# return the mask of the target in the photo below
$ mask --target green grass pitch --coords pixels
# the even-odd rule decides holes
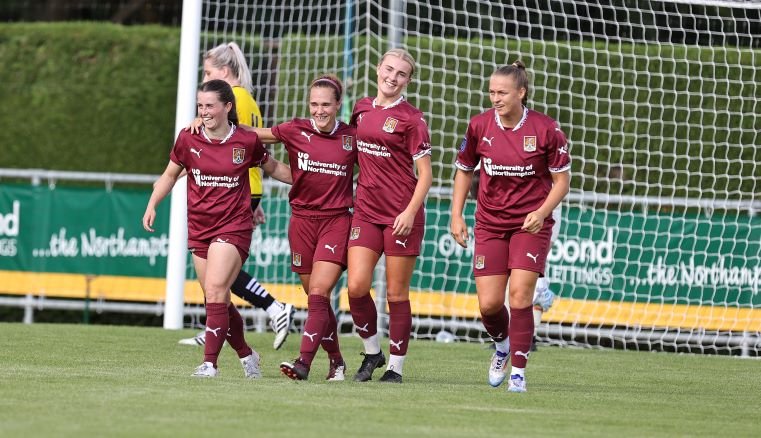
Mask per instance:
[[[281,351],[271,350],[272,334],[248,334],[247,338],[263,356],[263,379],[245,380],[234,352],[226,346],[220,358],[220,378],[203,380],[189,377],[202,358],[202,348],[178,345],[176,340],[194,334],[190,331],[169,331],[157,328],[2,323],[0,327],[0,437],[145,437],[149,436],[312,437],[354,437],[605,436],[757,436],[761,401],[761,368],[758,361],[727,357],[544,347],[531,356],[527,376],[529,393],[513,394],[487,386],[486,373],[491,353],[479,344],[442,344],[426,341],[412,341],[406,364],[403,385],[324,381],[328,363],[323,351],[317,356],[308,382],[293,382],[279,374],[278,363],[297,357],[300,337],[293,333]],[[361,361],[359,338],[342,336],[341,343],[351,377]]]

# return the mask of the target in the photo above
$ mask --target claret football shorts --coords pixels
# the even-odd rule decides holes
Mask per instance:
[[[347,244],[352,215],[348,213],[337,216],[319,217],[306,217],[293,215],[290,220],[288,235],[291,252],[291,270],[299,274],[307,274],[312,272],[313,263],[319,261],[325,261],[336,263],[346,270],[347,262]]]
[[[476,225],[474,232],[475,238],[475,245],[473,257],[473,268],[474,276],[509,275],[511,269],[521,269],[538,273],[543,277],[552,231],[553,221],[546,221],[543,227],[537,234],[532,234],[518,228],[507,232],[495,232],[484,229]]]
[[[227,233],[218,235],[212,239],[203,241],[193,240],[188,240],[188,250],[194,255],[207,260],[208,254],[208,250],[211,244],[215,242],[231,244],[235,246],[243,263],[247,260],[251,241],[251,232],[246,232],[244,233]]]
[[[375,224],[360,220],[355,217],[352,221],[351,228],[349,235],[349,247],[358,246],[368,248],[380,254],[384,253],[388,256],[419,256],[425,229],[424,225],[415,225],[409,235],[405,236],[396,236],[392,234],[393,230],[393,225],[387,225]]]

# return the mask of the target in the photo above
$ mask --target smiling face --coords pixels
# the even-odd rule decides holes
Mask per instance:
[[[526,89],[522,87],[517,87],[516,82],[513,76],[499,74],[495,74],[491,76],[489,83],[489,98],[493,107],[504,123],[510,121],[516,117],[522,117],[522,100],[526,93]]]
[[[378,79],[378,99],[386,104],[391,103],[399,98],[406,87],[410,83],[413,70],[413,66],[408,62],[398,56],[390,55],[386,55],[382,60],[377,69]]]
[[[341,106],[341,102],[336,100],[336,90],[330,86],[314,86],[310,89],[309,106],[310,114],[320,131],[327,132],[331,132],[335,126],[337,114]]]
[[[213,91],[199,91],[197,94],[197,107],[198,117],[202,118],[205,129],[213,132],[223,128],[227,129],[228,123],[228,114],[232,108],[232,103],[223,103],[220,99],[218,93]]]

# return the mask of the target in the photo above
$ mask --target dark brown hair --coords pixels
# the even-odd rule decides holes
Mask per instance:
[[[227,117],[230,122],[237,126],[238,124],[238,120],[235,102],[235,97],[231,86],[226,81],[218,79],[215,79],[202,83],[198,90],[200,92],[212,92],[216,93],[219,100],[224,104],[231,103],[232,107]]]
[[[312,88],[319,87],[332,88],[337,102],[341,102],[343,94],[343,85],[340,79],[336,75],[330,74],[324,74],[319,76],[314,80],[312,82],[310,86],[310,91]]]

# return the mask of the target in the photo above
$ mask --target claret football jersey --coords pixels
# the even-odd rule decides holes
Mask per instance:
[[[550,117],[524,107],[523,117],[514,128],[504,128],[495,110],[491,109],[472,118],[460,147],[455,164],[460,170],[471,171],[481,164],[476,222],[486,228],[498,231],[522,226],[527,214],[538,209],[546,199],[553,184],[551,173],[570,170],[570,160],[566,136],[556,122]]]
[[[357,157],[355,128],[339,121],[333,132],[324,133],[319,130],[311,119],[294,119],[271,128],[272,132],[286,147],[293,178],[293,184],[289,194],[290,203],[295,213],[306,209],[314,214],[324,213],[329,214],[345,212],[353,205],[353,172]]]
[[[368,222],[379,224],[392,225],[395,219],[408,205],[414,192],[417,181],[414,169],[414,161],[431,153],[429,130],[422,112],[402,98],[386,107],[375,105],[373,98],[365,97],[355,104],[351,122],[356,128],[359,169],[359,174],[355,205],[355,217]],[[415,220],[416,226],[425,223],[424,207],[418,210]]]
[[[211,140],[203,132],[193,135],[186,131],[181,131],[170,154],[170,160],[185,168],[188,174],[187,184],[188,236],[191,240],[208,240],[223,233],[249,232],[253,230],[253,217],[250,206],[250,191],[248,173],[249,168],[263,165],[269,158],[268,153],[255,133],[237,129],[233,126],[229,135],[223,140]]]

